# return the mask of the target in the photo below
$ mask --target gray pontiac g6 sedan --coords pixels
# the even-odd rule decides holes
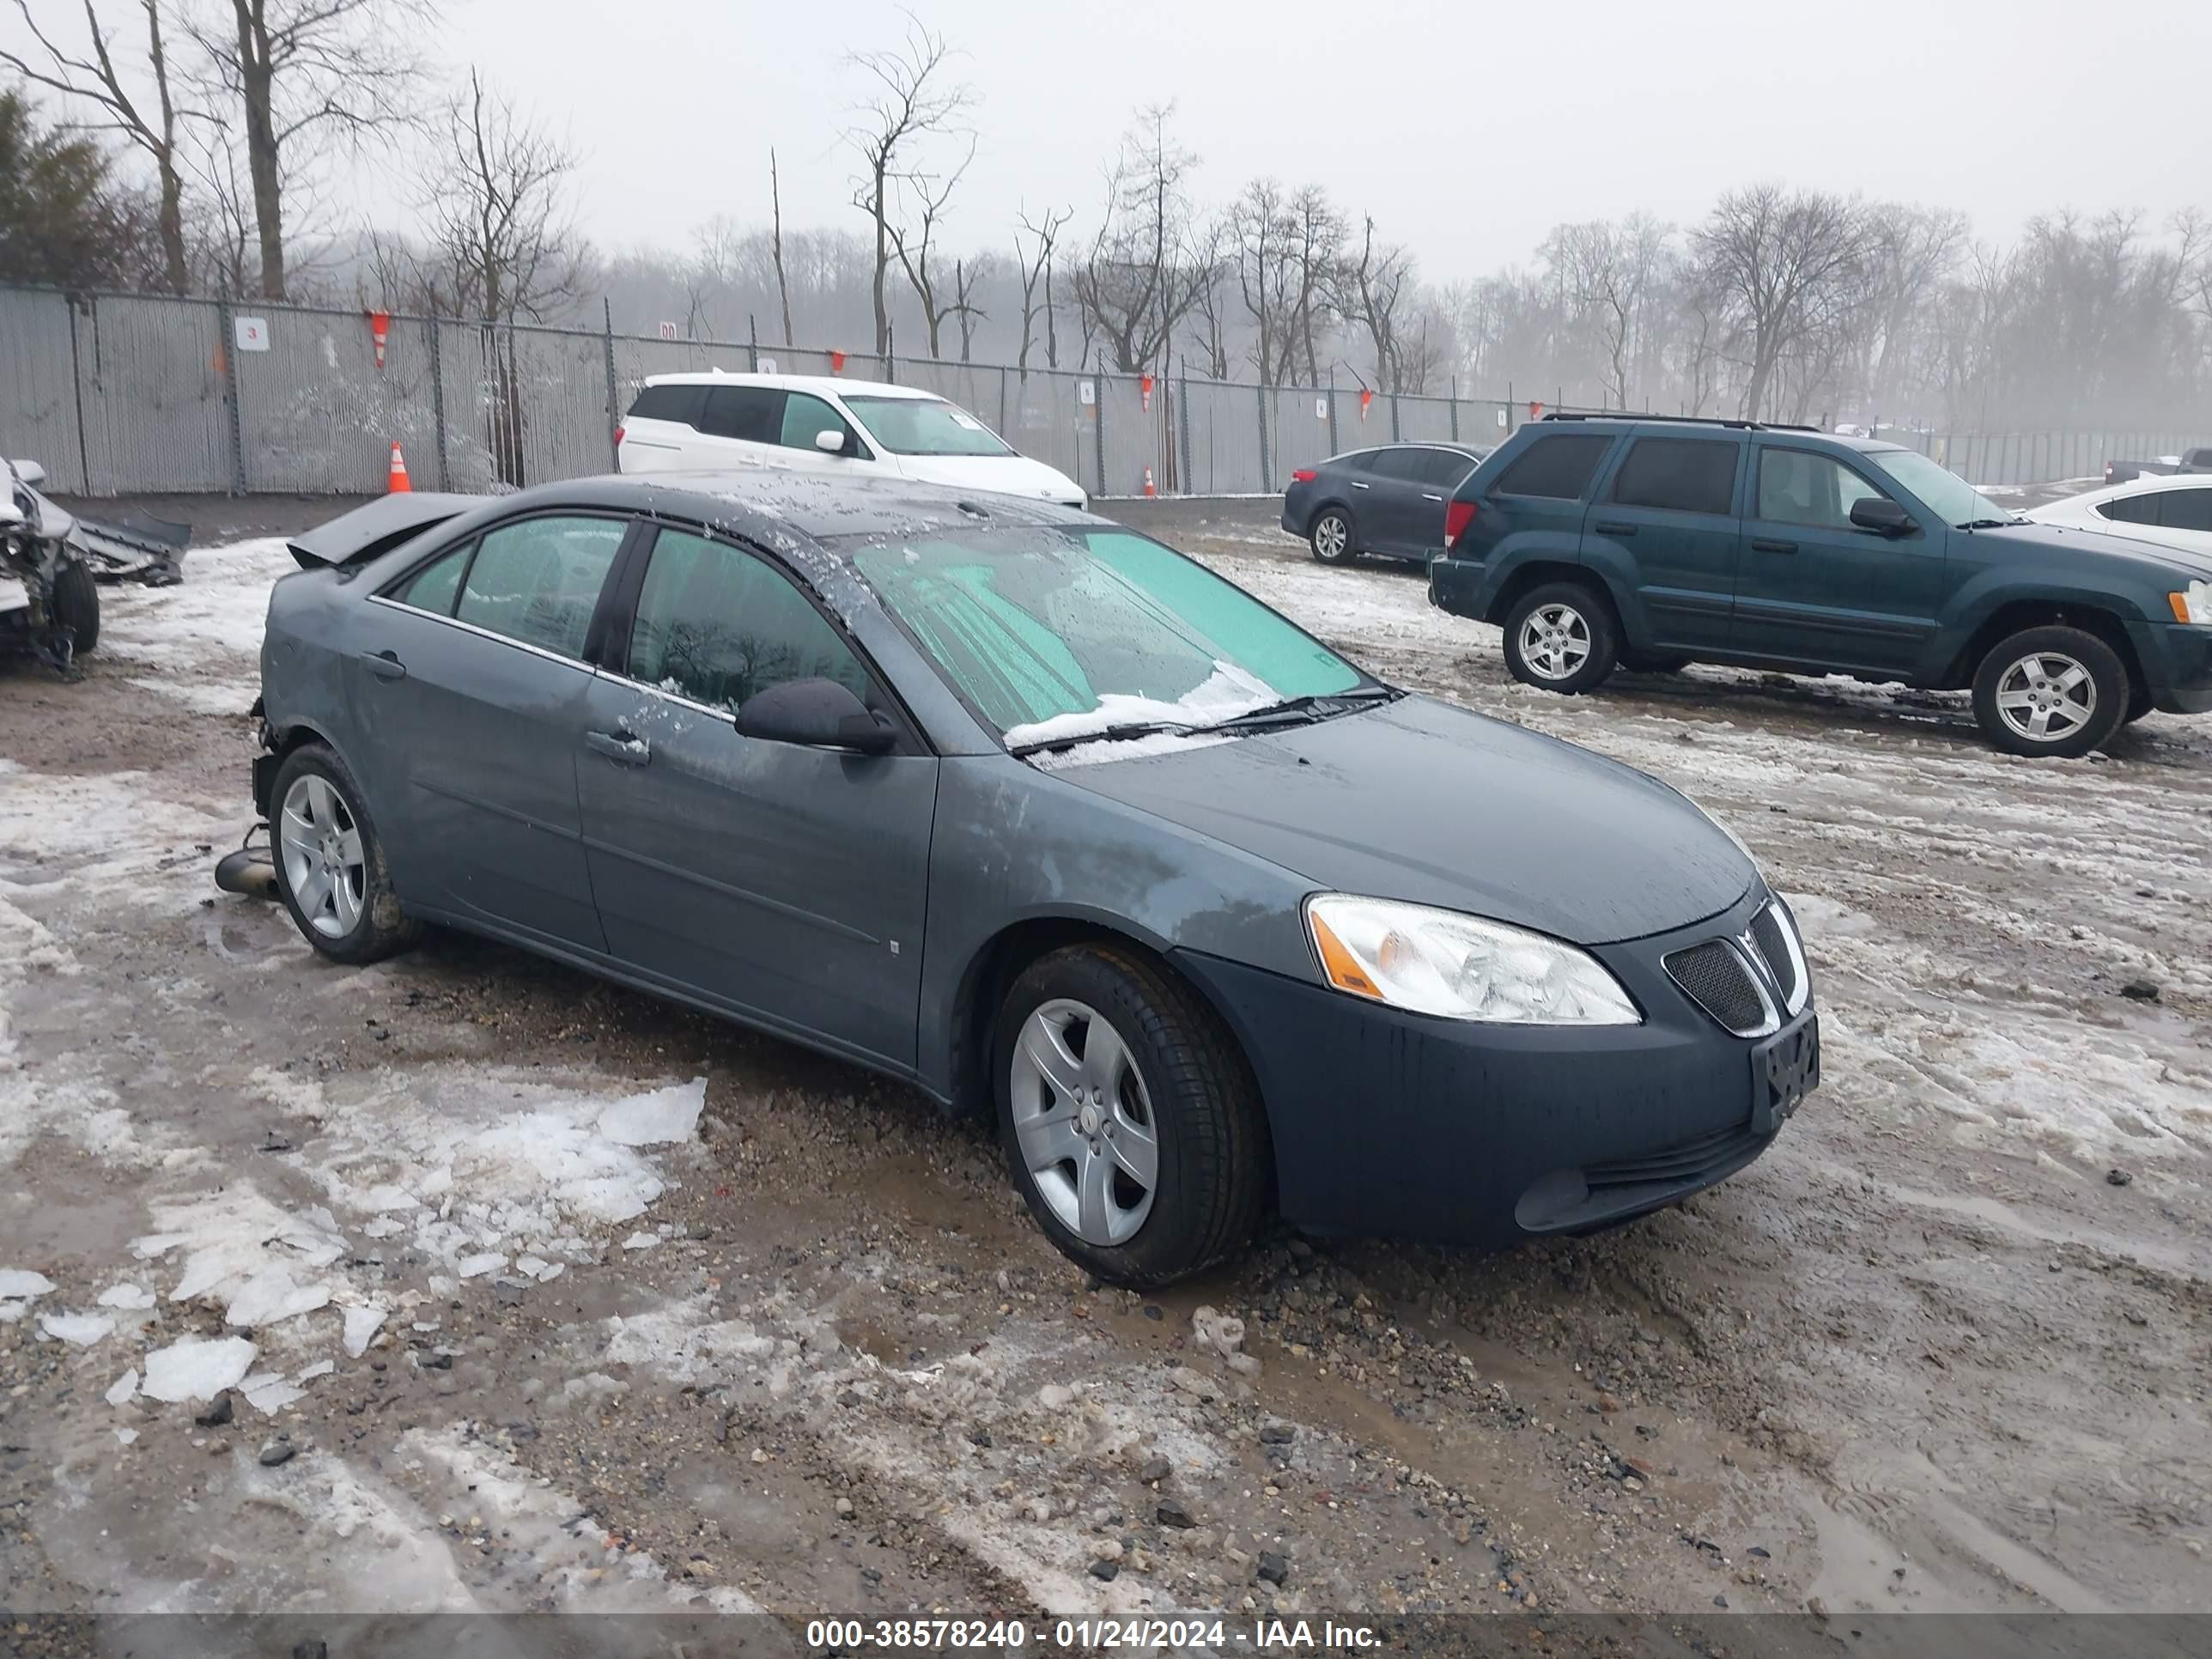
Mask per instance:
[[[1224,580],[1146,536],[1074,509],[903,483],[811,480],[763,472],[588,479],[497,498],[392,495],[303,535],[269,605],[254,799],[270,823],[277,890],[309,944],[337,963],[364,963],[403,948],[428,923],[471,929],[907,1079],[947,1108],[994,1112],[1015,1181],[1051,1242],[1106,1280],[1156,1286],[1237,1251],[1270,1208],[1298,1227],[1489,1244],[1592,1230],[1680,1200],[1755,1159],[1819,1079],[1819,1033],[1796,926],[1737,839],[1668,786],[1583,750],[1380,682]]]

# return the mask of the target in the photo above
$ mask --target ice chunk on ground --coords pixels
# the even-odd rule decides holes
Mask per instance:
[[[102,1292],[98,1300],[100,1305],[129,1310],[140,1310],[153,1308],[156,1298],[150,1290],[131,1283],[125,1283],[115,1285]]]
[[[112,1431],[119,1443],[125,1446],[131,1445],[138,1437],[138,1431],[129,1427],[119,1427]]]
[[[250,1405],[265,1414],[271,1414],[304,1397],[305,1390],[289,1382],[279,1373],[259,1373],[244,1378],[238,1386]]]
[[[151,1398],[169,1402],[210,1399],[244,1379],[257,1352],[255,1345],[241,1337],[210,1339],[187,1338],[147,1355],[143,1389]]]
[[[544,1270],[550,1264],[544,1259],[534,1255],[526,1254],[517,1258],[514,1265],[517,1272],[529,1278],[535,1279],[542,1277]]]
[[[0,1300],[0,1324],[11,1324],[18,1322],[28,1312],[31,1305],[27,1300]]]
[[[345,1309],[343,1318],[343,1347],[349,1357],[358,1358],[362,1355],[386,1317],[386,1311],[380,1307],[361,1306]]]
[[[323,1376],[332,1374],[336,1370],[335,1361],[325,1358],[306,1368],[296,1374],[293,1379],[295,1383],[303,1383]]]
[[[111,1405],[119,1407],[128,1403],[138,1392],[139,1373],[134,1366],[118,1378],[106,1393],[105,1399]]]
[[[702,1109],[707,1080],[702,1075],[686,1084],[672,1085],[656,1091],[629,1097],[607,1107],[598,1120],[599,1131],[606,1139],[621,1146],[637,1146],[684,1141],[693,1138]]]
[[[328,1304],[331,1292],[327,1284],[297,1285],[282,1266],[260,1270],[247,1279],[230,1301],[226,1311],[226,1321],[229,1325],[253,1328],[314,1311]]]
[[[73,1313],[58,1315],[50,1314],[41,1316],[40,1329],[45,1334],[79,1346],[88,1346],[110,1334],[115,1327],[112,1316]]]
[[[462,1257],[456,1265],[457,1275],[463,1279],[481,1276],[500,1270],[507,1265],[507,1256],[498,1253],[483,1253]]]
[[[24,1269],[0,1269],[0,1298],[32,1298],[56,1290],[55,1283],[42,1274]]]
[[[633,1234],[623,1242],[623,1249],[635,1251],[654,1248],[660,1241],[659,1237],[653,1232],[641,1231]]]
[[[386,1216],[380,1216],[364,1226],[363,1232],[370,1237],[381,1238],[392,1236],[404,1231],[404,1224]]]

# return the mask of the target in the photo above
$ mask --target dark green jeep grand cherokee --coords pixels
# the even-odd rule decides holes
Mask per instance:
[[[1996,745],[2022,756],[2081,756],[2148,711],[2203,712],[2212,708],[2212,560],[2120,537],[2031,524],[2000,507],[1925,455],[1893,445],[1753,422],[1555,416],[1524,427],[1462,482],[1448,507],[1444,553],[1430,563],[1431,602],[1449,612],[1502,625],[1508,667],[1522,682],[1567,694],[1589,690],[1617,665],[1659,672],[1699,661],[1952,690],[1972,688],[1977,720]]]

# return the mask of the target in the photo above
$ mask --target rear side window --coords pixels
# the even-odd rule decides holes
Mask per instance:
[[[1609,435],[1584,434],[1547,434],[1536,441],[1505,470],[1494,488],[1495,494],[1573,500],[1582,497],[1613,441]]]
[[[1449,451],[1431,450],[1425,452],[1421,476],[1424,481],[1447,489],[1455,487],[1477,463],[1465,455]]]
[[[2108,520],[2128,523],[2154,525],[2160,522],[2158,497],[2155,494],[2144,493],[2106,502],[2099,506],[2097,511]]]
[[[688,533],[662,531],[647,565],[629,647],[629,677],[715,708],[734,711],[759,692],[794,679],[832,678],[865,700],[870,690],[866,672],[836,629],[786,576],[752,554]]]
[[[1735,443],[1683,439],[1644,437],[1633,442],[1615,477],[1612,500],[1620,504],[1725,516],[1732,510],[1737,462],[1741,447]]]
[[[693,427],[698,425],[708,388],[695,383],[647,386],[640,394],[626,418],[662,420]]]
[[[752,386],[712,386],[706,389],[705,404],[697,429],[709,435],[771,445],[778,443],[785,392],[776,389]]]
[[[598,518],[546,516],[503,526],[485,533],[465,578],[456,614],[459,620],[566,657],[581,658],[591,617],[628,526],[621,520]]]
[[[452,617],[462,574],[474,543],[466,543],[430,562],[390,595],[403,604],[442,616]]]
[[[2212,532],[2212,489],[2187,489],[2161,492],[2161,523],[2164,526],[2201,532]]]

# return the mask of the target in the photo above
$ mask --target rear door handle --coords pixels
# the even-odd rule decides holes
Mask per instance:
[[[373,675],[385,680],[394,681],[405,678],[407,670],[393,651],[388,650],[362,653],[362,659]]]
[[[648,741],[625,732],[605,732],[593,731],[586,732],[586,745],[595,752],[617,763],[641,766],[649,763],[651,751]]]
[[[1601,522],[1595,526],[1598,533],[1619,537],[1632,536],[1636,532],[1636,526],[1632,524]]]
[[[1359,490],[1368,490],[1370,487],[1368,483],[1353,479],[1350,483],[1350,488]]]
[[[1434,493],[1424,492],[1422,498],[1425,501],[1436,502],[1441,502],[1445,499],[1442,495]]]
[[[1753,539],[1750,544],[1753,550],[1764,553],[1785,555],[1793,554],[1798,550],[1798,544],[1793,542],[1768,539]]]

